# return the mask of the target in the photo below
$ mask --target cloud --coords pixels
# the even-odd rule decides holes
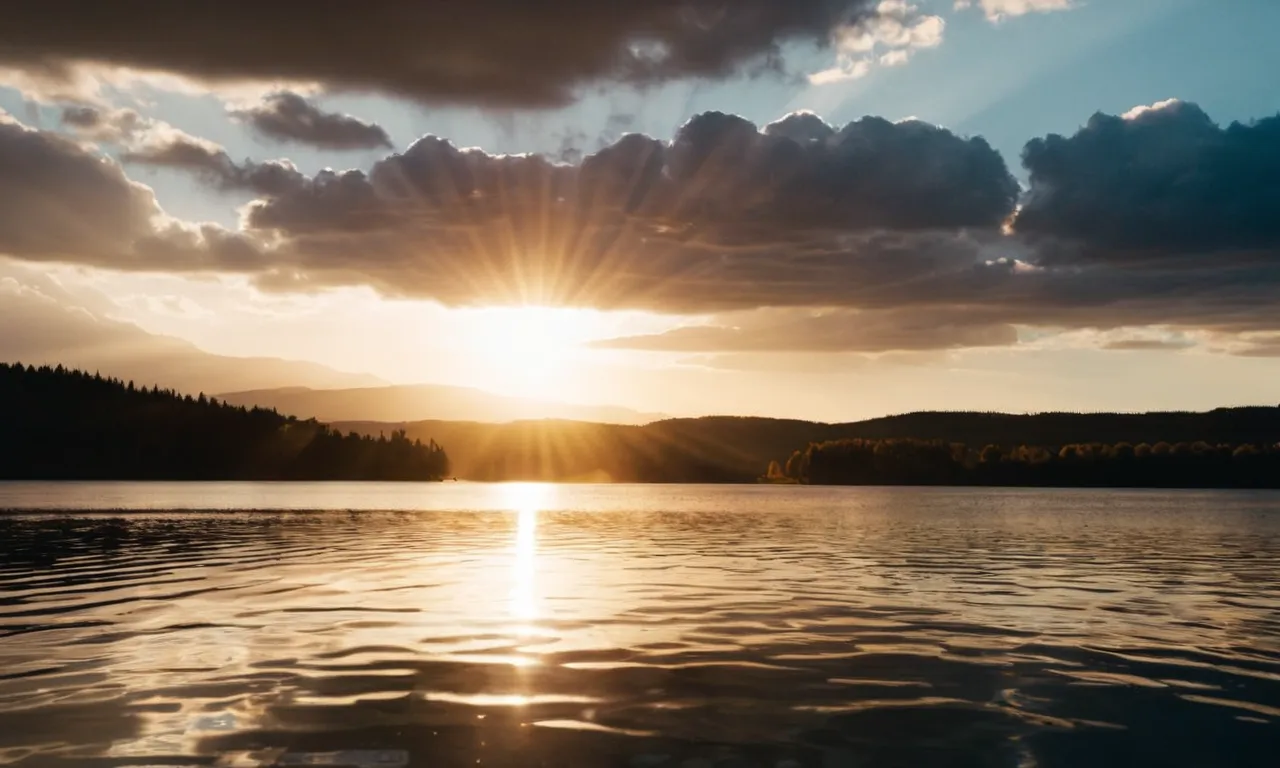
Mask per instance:
[[[110,261],[110,255],[123,255],[138,237],[153,233],[152,221],[160,212],[151,190],[129,181],[118,166],[93,156],[73,142],[47,132],[31,130],[10,119],[0,118],[0,251],[36,258],[57,257]]]
[[[155,125],[155,121],[144,117],[132,109],[103,109],[86,105],[75,105],[62,108],[61,121],[65,127],[92,140],[116,144],[122,144],[134,141],[139,135],[149,130]]]
[[[1193,341],[1184,338],[1164,339],[1139,338],[1135,339],[1124,339],[1107,342],[1102,345],[1102,349],[1121,351],[1163,351],[1188,349],[1196,345]]]
[[[179,131],[147,142],[139,142],[121,155],[122,162],[181,169],[208,174],[215,178],[233,172],[234,163],[220,145]]]
[[[182,134],[159,143],[141,146],[120,155],[124,163],[180,170],[192,173],[210,186],[220,191],[246,191],[262,195],[284,194],[307,183],[306,177],[288,160],[276,160],[261,162],[246,161],[238,164],[217,144]]]
[[[60,118],[63,127],[76,134],[92,140],[125,148],[127,153],[136,154],[141,163],[154,154],[163,160],[166,155],[175,159],[185,153],[189,158],[201,152],[211,155],[221,151],[221,147],[211,142],[191,135],[163,121],[141,115],[137,111],[126,108],[113,109],[84,105],[71,105],[61,109]],[[185,165],[182,161],[175,165]]]
[[[522,217],[530,212],[565,225],[640,224],[649,240],[687,240],[696,234],[726,238],[726,246],[745,245],[728,228],[748,227],[776,234],[812,229],[851,231],[927,229],[931,227],[996,227],[1011,211],[1017,188],[998,155],[981,139],[968,140],[924,123],[894,123],[868,117],[835,131],[811,114],[800,113],[761,129],[741,117],[707,112],[688,121],[669,144],[639,135],[626,136],[575,166],[557,166],[536,155],[493,156],[476,149],[460,150],[441,138],[428,137],[376,164],[367,176],[349,171],[342,178],[360,177],[371,193],[363,199],[415,228],[431,220],[447,221],[446,229],[508,215],[520,227],[540,225]],[[267,199],[259,207],[257,220],[288,233],[304,234],[292,221],[272,214],[297,200]],[[324,187],[335,175],[320,174],[312,187]]]
[[[879,63],[883,66],[890,67],[903,65],[908,61],[910,57],[908,52],[904,50],[895,50],[884,53],[880,58]]]
[[[214,188],[224,191],[247,191],[264,195],[279,194],[304,183],[304,176],[287,160],[236,163],[219,144],[186,133],[164,122],[143,116],[130,109],[105,110],[90,106],[68,106],[61,112],[61,123],[76,134],[97,141],[121,147],[120,160],[126,164],[175,169],[190,172]],[[51,142],[61,140],[57,135],[35,131],[28,136],[44,137]]]
[[[246,162],[237,164],[219,144],[186,133],[165,122],[143,116],[131,109],[101,109],[90,106],[66,106],[61,112],[61,122],[74,133],[101,142],[121,146],[120,159],[128,164],[175,169],[191,172],[218,190],[250,191],[259,194],[278,194],[295,185],[302,183],[302,174],[288,161]]]
[[[860,354],[798,353],[781,354],[773,353],[726,353],[688,356],[675,361],[677,365],[726,371],[746,371],[770,373],[824,375],[846,373],[867,368],[870,364],[888,362],[885,356],[873,356]]]
[[[956,348],[1013,345],[1019,338],[1012,325],[977,319],[963,312],[950,315],[946,312],[889,309],[869,311],[831,310],[761,310],[718,318],[713,325],[684,326],[658,334],[607,339],[591,345],[600,348],[680,352],[855,352],[917,351]]]
[[[309,144],[319,148],[333,150],[390,149],[393,145],[387,132],[379,125],[367,122],[350,115],[324,111],[301,95],[290,91],[281,91],[266,95],[258,104],[241,109],[233,110],[232,114],[241,119],[263,136],[277,141]]]
[[[1015,224],[1018,233],[1049,236],[1088,247],[1095,258],[1116,259],[1184,257],[1188,254],[1229,250],[1268,250],[1280,245],[1280,115],[1248,124],[1235,123],[1221,129],[1196,105],[1171,99],[1151,107],[1137,108],[1120,117],[1097,113],[1072,137],[1053,135],[1027,143],[1022,160],[1030,175],[1030,188]]]
[[[946,23],[940,16],[923,14],[918,7],[903,0],[882,0],[877,7],[877,15],[861,24],[844,28],[836,36],[834,44],[838,59],[833,67],[810,75],[809,80],[814,86],[861,78],[867,75],[876,63],[885,66],[898,66],[907,62],[915,51],[936,47],[942,43]]]
[[[304,14],[291,4],[232,2],[195,5],[169,0],[140,0],[88,17],[82,4],[68,0],[17,0],[6,5],[4,24],[0,26],[0,66],[22,71],[28,78],[69,85],[88,66],[130,68],[137,71],[171,73],[210,82],[283,81],[319,82],[333,89],[375,90],[425,101],[512,107],[548,107],[571,102],[583,87],[607,83],[648,86],[686,78],[722,78],[742,73],[780,71],[783,45],[794,42],[827,45],[850,28],[879,17],[875,0],[740,0],[731,4],[704,0],[548,0],[536,3],[481,0],[460,4],[420,3],[310,4]]]
[[[813,302],[815,283],[843,270],[853,279],[902,269],[912,260],[945,258],[941,253],[904,253],[903,237],[971,227],[993,231],[1012,211],[1018,188],[999,156],[981,139],[964,139],[931,125],[866,118],[836,130],[810,114],[798,114],[761,129],[740,117],[709,112],[688,121],[670,143],[632,134],[573,165],[555,164],[539,156],[495,156],[428,137],[374,165],[370,171],[324,172],[285,193],[266,197],[248,207],[246,227],[277,244],[298,268],[289,283],[322,285],[360,275],[383,291],[453,303],[529,301],[678,310]]]
[[[1275,341],[1265,344],[1251,344],[1231,352],[1234,356],[1249,357],[1280,358],[1280,341]]]
[[[1221,350],[1232,356],[1265,358],[1280,357],[1280,333],[1272,332],[1268,333],[1254,333],[1242,334],[1234,338],[1227,339]]]
[[[128,179],[120,166],[55,133],[31,129],[0,115],[0,254],[31,261],[69,262],[126,270],[184,271],[218,269],[237,270],[249,267],[256,257],[256,247],[246,238],[212,225],[191,225],[171,219],[161,210],[151,189]]]
[[[976,6],[982,9],[988,19],[992,21],[999,21],[1007,17],[1015,17],[1033,13],[1045,13],[1055,11],[1069,10],[1075,6],[1075,0],[956,0],[954,7],[958,10],[968,9]]]
[[[434,300],[448,305],[551,304],[711,317],[704,326],[612,345],[704,353],[797,349],[831,351],[925,350],[1016,343],[1014,329],[1199,329],[1231,337],[1280,331],[1280,264],[1275,260],[1276,223],[1258,212],[1275,210],[1275,118],[1220,130],[1192,106],[1174,102],[1121,117],[1096,116],[1076,136],[1034,139],[1025,154],[1032,181],[1015,216],[1020,189],[987,142],[918,122],[867,118],[836,128],[812,113],[794,113],[761,128],[737,116],[709,112],[689,120],[669,142],[632,133],[571,164],[532,155],[495,155],[428,136],[367,168],[304,174],[287,162],[233,162],[220,147],[159,144],[145,157],[131,149],[125,159],[188,168],[215,188],[253,191],[237,231],[171,220],[148,189],[127,179],[120,166],[63,137],[0,123],[0,252],[29,260],[62,261],[129,270],[235,272],[279,293],[365,285],[389,296]]]

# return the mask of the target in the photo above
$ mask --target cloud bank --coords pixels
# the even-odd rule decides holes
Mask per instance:
[[[70,0],[14,0],[6,4],[4,24],[0,26],[0,65],[71,90],[85,66],[109,66],[170,73],[208,81],[315,82],[333,89],[371,90],[426,101],[510,107],[548,107],[570,103],[582,87],[607,83],[648,86],[685,78],[723,78],[734,74],[783,70],[782,46],[794,42],[826,46],[852,28],[878,17],[879,0],[738,0],[730,4],[716,0],[474,0],[464,3],[417,3],[376,0],[356,4],[311,2],[303,11],[293,4],[219,0],[135,0],[99,5]]]
[[[120,166],[67,139],[5,121],[0,127],[0,251],[19,258],[138,270],[238,272],[273,290],[319,290],[331,286],[368,285],[385,294],[457,305],[538,303],[707,316],[706,322],[658,336],[613,340],[609,346],[694,352],[926,350],[1016,343],[1018,326],[1108,329],[1159,326],[1246,335],[1253,355],[1267,353],[1280,326],[1280,216],[1280,116],[1220,128],[1194,105],[1170,101],[1119,116],[1095,115],[1075,135],[1032,139],[1023,155],[1031,183],[1022,191],[989,144],[920,122],[865,118],[838,128],[807,112],[761,127],[736,116],[707,112],[688,121],[669,142],[633,133],[571,164],[535,155],[493,155],[428,136],[364,169],[304,174],[285,161],[235,162],[214,145],[178,141],[129,151],[124,160],[189,168],[213,187],[251,194],[238,230],[175,221],[163,214],[149,189],[130,181]],[[71,117],[99,131],[98,124],[79,114]]]

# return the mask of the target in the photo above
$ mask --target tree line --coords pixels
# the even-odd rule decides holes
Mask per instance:
[[[201,394],[195,397],[169,389],[137,387],[134,383],[62,367],[38,367],[0,363],[0,479],[276,480],[438,480],[449,474],[449,456],[434,440],[409,439],[403,430],[375,437],[337,431],[314,420],[302,420],[265,409],[230,405]]]
[[[890,439],[879,440],[858,438],[812,443],[806,449],[793,452],[785,463],[771,462],[764,479],[772,481],[835,485],[954,485],[1075,487],[1257,488],[1280,488],[1280,443],[1212,444],[1203,441],[1168,443],[1074,443],[1055,448],[1025,444],[1010,448],[989,444],[980,449],[940,440]]]

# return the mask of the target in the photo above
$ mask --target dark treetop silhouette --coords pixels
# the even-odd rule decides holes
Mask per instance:
[[[263,409],[248,409],[158,388],[150,389],[84,372],[49,367],[35,368],[0,363],[0,479],[312,480],[435,480],[448,474],[448,456],[433,440],[408,439],[403,431],[391,433],[390,438],[343,434],[313,420],[300,420]]]
[[[791,480],[816,484],[859,485],[961,485],[1074,487],[1280,488],[1280,445],[1212,445],[1203,441],[1171,443],[1069,444],[1055,451],[1045,447],[1023,445],[1010,449],[990,444],[978,451],[960,443],[904,439],[851,439],[812,444],[804,451],[795,451],[780,472],[771,472],[770,481]]]

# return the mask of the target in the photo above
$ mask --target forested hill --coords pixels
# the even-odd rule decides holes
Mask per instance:
[[[343,480],[429,480],[442,478],[449,471],[447,454],[432,440],[420,441],[396,432],[389,437],[343,435],[316,421],[303,421],[268,410],[236,407],[200,396],[196,398],[62,368],[34,368],[0,363],[0,479]]]
[[[1029,444],[1059,447],[1080,443],[1205,442],[1217,444],[1274,443],[1280,440],[1280,407],[1255,407],[1218,408],[1207,412],[1065,413],[1012,414],[965,412],[916,412],[833,426],[842,438],[886,439],[901,438],[1009,446]]]
[[[1066,445],[1101,443],[1192,443],[1273,445],[1280,440],[1280,407],[1224,408],[1204,413],[1090,414],[1053,413],[1020,415],[961,412],[922,412],[840,424],[748,417],[715,417],[665,420],[638,427],[548,420],[493,424],[447,421],[403,422],[340,422],[334,426],[371,435],[404,428],[410,437],[432,435],[449,446],[453,472],[460,478],[483,480],[609,480],[617,482],[748,482],[764,473],[771,460],[784,461],[811,444],[855,438],[936,440],[973,446],[978,450],[990,444],[1010,450],[1020,446],[1037,446],[1056,452]]]
[[[782,464],[811,445],[856,439],[933,441],[970,446],[967,467],[979,453],[1002,457],[1002,467],[1031,448],[1056,455],[1071,445],[1207,444],[1213,446],[1254,446],[1269,454],[1280,439],[1280,407],[1224,408],[1203,413],[1093,414],[1050,413],[1029,415],[923,412],[843,424],[746,417],[671,419],[640,426],[560,421],[521,421],[502,424],[451,421],[338,423],[332,428],[257,408],[250,409],[66,370],[0,364],[0,478],[250,479],[433,479],[448,475],[477,480],[585,480],[627,482],[749,482],[764,474],[772,459]],[[450,446],[448,457],[435,441]]]

